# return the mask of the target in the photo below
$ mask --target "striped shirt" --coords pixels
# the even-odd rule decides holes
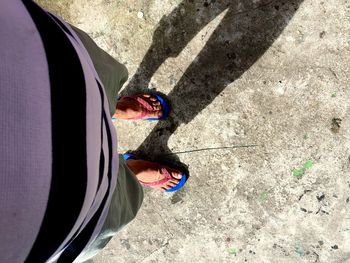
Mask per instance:
[[[92,243],[102,228],[116,184],[118,165],[116,133],[110,118],[108,102],[101,82],[86,50],[74,31],[61,19],[47,12],[29,0],[0,0],[0,171],[0,254],[2,263],[33,262],[73,262],[79,254]]]

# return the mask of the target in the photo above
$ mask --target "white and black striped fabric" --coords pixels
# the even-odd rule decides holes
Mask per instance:
[[[109,106],[101,83],[86,50],[75,33],[63,20],[47,12],[30,0],[0,0],[0,155],[0,262],[7,263],[73,262],[76,258],[96,237],[102,228],[116,184],[118,165],[116,133],[110,118]]]

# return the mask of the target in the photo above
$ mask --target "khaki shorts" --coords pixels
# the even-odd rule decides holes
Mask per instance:
[[[75,262],[83,262],[91,258],[104,248],[116,233],[124,226],[134,219],[142,203],[143,197],[143,190],[136,177],[127,166],[121,154],[119,157],[119,168],[116,188],[114,192],[107,217],[101,232],[89,248],[81,254]],[[125,66],[121,64],[107,53],[98,47],[94,41],[84,32],[76,27],[72,26],[73,29],[78,35],[88,52],[92,60],[96,70],[104,86],[105,92],[107,96],[110,108],[111,116],[114,114],[116,107],[118,94],[124,84],[128,78],[128,72]]]

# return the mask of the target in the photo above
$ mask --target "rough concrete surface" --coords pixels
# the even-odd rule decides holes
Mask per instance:
[[[116,121],[120,151],[139,150],[155,159],[167,157],[187,165],[191,176],[184,189],[174,194],[163,193],[146,189],[144,203],[136,219],[122,230],[92,262],[99,263],[126,262],[325,262],[333,263],[350,262],[350,93],[349,89],[350,73],[350,0],[206,0],[77,0],[49,1],[39,0],[42,5],[89,33],[100,46],[129,68],[129,81],[124,90],[125,94],[149,87],[166,94],[174,107],[169,120],[161,123]],[[224,148],[238,145],[250,145],[242,148]]]

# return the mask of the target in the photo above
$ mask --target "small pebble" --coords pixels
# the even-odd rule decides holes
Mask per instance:
[[[144,13],[141,11],[140,10],[137,14],[137,17],[141,19],[145,18],[144,17]]]

